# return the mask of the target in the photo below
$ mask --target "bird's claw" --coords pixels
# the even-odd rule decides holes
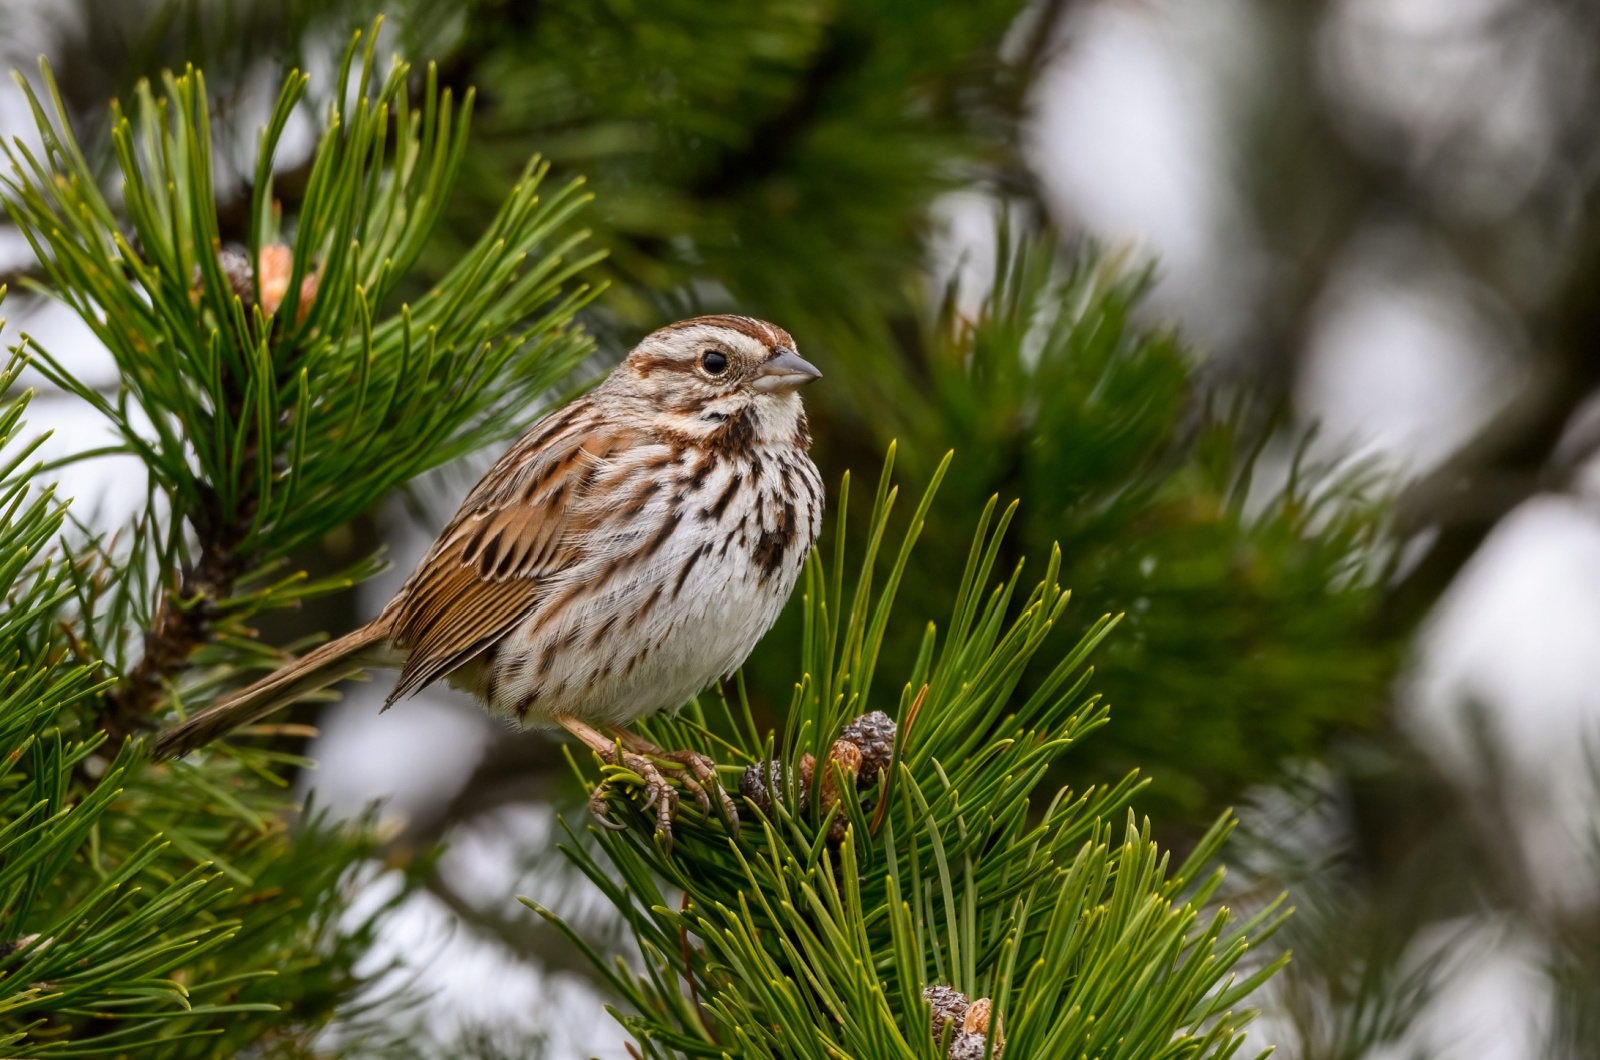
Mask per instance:
[[[740,821],[735,803],[722,787],[713,761],[707,756],[690,750],[665,753],[663,757],[686,767],[694,774],[695,779],[683,778],[684,785],[692,794],[708,817],[712,815],[712,806],[707,792],[708,788],[715,788],[725,816],[735,837],[739,835]]]
[[[625,831],[628,826],[624,823],[612,820],[609,815],[610,808],[606,798],[608,784],[603,782],[594,788],[588,801],[588,810],[600,825],[611,831]]]
[[[678,794],[651,759],[672,763],[684,771],[679,778],[684,788],[693,798],[708,818],[714,815],[709,789],[715,789],[723,814],[734,836],[738,837],[740,824],[736,805],[722,787],[712,759],[696,751],[665,751],[624,732],[619,738],[631,751],[615,745],[600,751],[602,759],[612,765],[622,765],[634,772],[643,782],[645,789],[644,810],[655,808],[657,821],[656,834],[661,838],[666,849],[670,851],[673,839],[672,822],[679,804]],[[625,826],[611,820],[606,796],[610,784],[608,780],[597,787],[589,799],[589,809],[607,829],[622,830]]]
[[[682,776],[680,781],[684,789],[693,797],[700,808],[709,818],[712,814],[712,806],[704,787],[694,777]]]
[[[676,813],[679,801],[677,793],[654,764],[645,756],[624,751],[619,758],[615,751],[601,756],[610,764],[621,764],[643,779],[645,790],[644,809],[656,808],[656,834],[661,838],[666,849],[670,850],[672,845],[672,820]],[[612,781],[603,781],[593,790],[587,806],[602,826],[614,831],[626,830],[627,825],[612,820],[609,815],[609,804],[606,797]]]

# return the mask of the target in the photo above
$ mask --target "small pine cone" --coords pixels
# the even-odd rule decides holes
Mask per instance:
[[[955,1024],[955,1030],[959,1033],[970,1006],[966,995],[952,987],[941,985],[930,985],[923,990],[923,998],[929,1002],[931,1007],[931,1035],[937,1042],[944,1033],[947,1024]]]
[[[881,711],[873,711],[855,718],[843,730],[840,738],[856,745],[861,750],[861,766],[857,776],[858,789],[868,790],[876,786],[880,772],[888,767],[892,759],[897,730],[894,720]]]
[[[741,775],[739,783],[739,791],[741,795],[750,799],[764,813],[770,816],[774,799],[780,800],[785,797],[785,768],[780,760],[770,760],[764,763],[753,763],[747,766]],[[797,797],[802,804],[808,800],[814,768],[814,758],[808,754],[803,757],[798,769],[798,786]]]
[[[293,254],[290,248],[281,244],[270,244],[261,248],[259,254],[259,281],[262,309],[270,315],[276,312],[287,294],[293,271]]]
[[[829,752],[828,763],[820,783],[820,813],[825,819],[841,799],[837,766],[841,768],[847,777],[858,776],[863,756],[859,747],[848,740],[841,738],[835,742]],[[849,816],[841,811],[836,815],[829,828],[829,839],[836,842],[842,840],[849,825]]]
[[[254,305],[253,272],[248,253],[245,248],[230,244],[222,248],[218,254],[218,265],[232,292],[241,299],[247,308]]]
[[[955,1034],[952,1038],[947,1051],[947,1060],[985,1060],[985,1055],[987,1043],[984,1035],[963,1032]]]
[[[304,322],[318,294],[322,269],[320,265],[316,270],[308,273],[302,278],[297,309],[297,324]]]
[[[761,812],[770,816],[774,794],[781,798],[784,780],[782,763],[772,760],[764,763],[752,763],[744,769],[739,782],[739,792],[757,806]]]
[[[963,1019],[961,1029],[965,1035],[975,1035],[981,1039],[988,1038],[992,1013],[992,1001],[988,998],[981,998],[972,1002]],[[1003,1029],[997,1026],[995,1030],[993,1056],[1000,1057],[1003,1047]]]
[[[270,244],[261,248],[259,256],[261,307],[269,315],[277,312],[288,292],[294,268],[293,251],[283,244]],[[320,266],[302,276],[296,312],[297,323],[303,323],[318,293],[322,268]]]

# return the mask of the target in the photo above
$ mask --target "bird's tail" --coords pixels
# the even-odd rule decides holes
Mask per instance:
[[[250,724],[295,701],[386,661],[385,643],[390,633],[390,622],[384,616],[305,655],[255,683],[158,734],[153,754],[157,761],[183,755],[237,729]]]

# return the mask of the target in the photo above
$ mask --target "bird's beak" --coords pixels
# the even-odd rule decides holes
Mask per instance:
[[[764,362],[758,370],[752,385],[757,391],[784,393],[793,391],[821,377],[821,371],[791,350],[780,348],[776,355]]]

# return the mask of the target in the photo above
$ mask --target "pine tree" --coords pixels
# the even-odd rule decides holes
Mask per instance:
[[[819,464],[833,479],[900,439],[905,482],[922,489],[945,450],[958,450],[943,503],[975,516],[992,493],[1025,500],[1014,548],[1040,556],[1060,542],[1069,586],[1098,610],[1125,613],[1125,627],[1098,659],[1102,683],[1124,718],[1085,751],[1100,782],[1139,766],[1153,779],[1143,803],[1195,834],[1252,785],[1282,776],[1282,762],[1320,754],[1333,741],[1371,726],[1402,649],[1371,629],[1381,601],[1385,514],[1379,483],[1348,468],[1310,465],[1303,437],[1286,437],[1283,409],[1260,407],[1253,392],[1206,377],[1202,355],[1169,329],[1151,326],[1143,304],[1152,273],[1138,263],[1110,265],[1049,226],[1022,138],[1036,78],[1057,48],[1075,5],[1011,0],[746,4],[731,18],[723,5],[694,1],[601,8],[564,0],[530,9],[473,0],[410,10],[404,32],[447,43],[446,69],[488,86],[485,147],[468,158],[467,193],[444,223],[470,232],[525,151],[547,148],[557,168],[591,178],[599,199],[592,218],[611,286],[589,323],[614,343],[691,311],[735,309],[782,322],[827,369],[827,382],[809,395]],[[985,194],[1004,218],[997,275],[952,299],[927,272],[937,201],[952,189]],[[942,572],[962,563],[967,543],[958,518],[939,522],[913,559],[909,604],[920,614],[949,606]],[[745,668],[757,714],[778,713],[787,699],[798,620],[794,611]],[[919,642],[915,633],[885,643],[886,659],[909,667]],[[1265,458],[1292,470],[1277,484]],[[864,545],[864,520],[848,529]]]
[[[1521,491],[1501,489],[1507,475],[1536,484],[1585,385],[1536,387],[1388,513],[1357,481],[1306,467],[1260,417],[1211,404],[1217,379],[1176,336],[1148,328],[1140,275],[1072,255],[1077,231],[1043,232],[1036,174],[1019,135],[1037,74],[1084,5],[1048,0],[798,2],[504,3],[493,0],[392,0],[399,40],[441,62],[441,85],[480,84],[474,140],[444,219],[401,294],[421,293],[474,243],[532,150],[545,151],[557,180],[583,173],[600,199],[584,219],[608,251],[609,292],[582,315],[608,351],[687,308],[736,308],[786,322],[829,376],[808,398],[818,422],[818,456],[831,482],[899,437],[901,484],[922,489],[948,447],[959,449],[899,595],[906,617],[945,612],[973,518],[992,493],[1025,499],[1002,555],[1064,553],[1061,581],[1077,594],[1059,635],[1071,637],[1105,610],[1126,615],[1095,656],[1096,680],[1117,713],[1049,782],[1114,782],[1135,764],[1154,780],[1138,799],[1164,837],[1187,846],[1216,811],[1262,781],[1282,783],[1284,762],[1316,762],[1306,816],[1340,854],[1268,869],[1268,889],[1291,884],[1303,912],[1289,927],[1305,997],[1290,1002],[1310,1027],[1296,1053],[1356,1055],[1407,1025],[1382,993],[1416,1008],[1389,970],[1422,927],[1483,908],[1522,908],[1521,865],[1485,873],[1511,852],[1384,717],[1415,626]],[[1240,158],[1256,226],[1296,275],[1259,316],[1261,347],[1218,351],[1233,370],[1250,372],[1248,397],[1285,400],[1316,294],[1364,210],[1410,171],[1350,140],[1341,105],[1302,58],[1332,8],[1312,3],[1258,22],[1270,94],[1231,111],[1235,135],[1258,147]],[[251,95],[268,65],[304,65],[371,7],[367,0],[307,4],[230,0],[58,0],[49,50],[91,168],[111,167],[105,98],[129,94],[136,79],[193,60],[207,68],[222,154],[247,158],[254,135]],[[1002,288],[1014,293],[976,333],[965,317],[972,294],[944,308],[928,298],[927,239],[937,229],[936,196],[951,188],[993,196],[1034,239]],[[498,745],[461,797],[404,839],[420,848],[500,807],[505,774],[545,776],[552,757],[537,740]],[[745,668],[747,695],[761,727],[782,726],[802,624],[797,608]],[[1524,321],[1581,384],[1591,267],[1551,278],[1557,310]],[[550,938],[494,909],[460,907],[469,925],[533,963],[548,961]],[[1563,998],[1595,993],[1584,923],[1552,929]],[[286,640],[353,620],[349,594],[330,595],[265,631]],[[880,652],[884,673],[904,674],[915,661],[921,629],[896,620]],[[251,189],[219,183],[219,226],[226,239],[244,239]],[[287,217],[296,215],[311,163],[291,162],[275,183]],[[1385,538],[1427,531],[1403,570],[1385,570]],[[1482,485],[1466,512],[1444,480]],[[1057,330],[1035,308],[1081,304]],[[1403,204],[1432,217],[1433,199],[1408,193]],[[867,542],[865,518],[847,528],[852,550]],[[1296,823],[1272,816],[1269,846]],[[1064,253],[1069,276],[1039,268]],[[1308,203],[1332,221],[1306,227]],[[1588,260],[1581,224],[1572,261]],[[1022,687],[1048,669],[1036,660]],[[1272,5],[1244,5],[1247,21]]]
[[[1311,434],[1294,434],[1250,403],[1250,394],[1204,383],[1200,355],[1170,329],[1149,327],[1139,316],[1152,274],[1085,248],[1063,250],[1054,236],[1001,221],[993,286],[983,292],[949,292],[913,337],[903,342],[924,385],[903,387],[856,423],[879,446],[901,440],[914,484],[929,482],[933,453],[958,450],[944,500],[954,511],[977,512],[994,492],[1024,501],[1012,554],[1062,549],[1064,582],[1096,610],[1124,614],[1123,631],[1097,656],[1098,685],[1118,710],[1118,722],[1091,753],[1093,779],[1106,782],[1135,767],[1154,775],[1144,806],[1197,829],[1253,783],[1276,775],[1280,764],[1369,725],[1374,699],[1393,671],[1397,645],[1369,633],[1388,559],[1382,482],[1368,465],[1308,457]],[[912,560],[911,607],[930,613],[946,603],[942,572],[959,563],[967,544],[961,522],[944,519]],[[892,339],[852,344],[854,371],[894,378]],[[916,657],[916,637],[886,647],[888,656],[903,664]]]

